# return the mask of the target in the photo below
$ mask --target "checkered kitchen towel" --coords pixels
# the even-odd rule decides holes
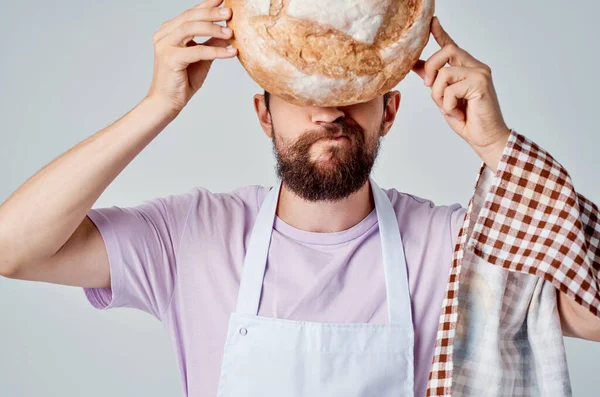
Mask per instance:
[[[513,129],[495,174],[483,163],[477,177],[474,194],[469,203],[454,253],[452,267],[440,318],[433,363],[428,382],[427,396],[512,396],[572,396],[561,327],[556,304],[556,287],[600,318],[600,226],[598,207],[576,191],[566,170],[549,153]]]

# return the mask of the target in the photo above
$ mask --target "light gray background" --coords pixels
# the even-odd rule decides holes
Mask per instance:
[[[181,0],[157,1],[107,0],[101,1],[43,0],[20,2],[2,0],[0,11],[0,202],[49,161],[129,111],[147,93],[153,68],[152,34],[165,21],[196,4]],[[547,149],[569,171],[578,191],[600,204],[597,120],[600,84],[597,73],[599,62],[596,26],[600,8],[598,1],[583,0],[567,7],[566,1],[491,1],[457,0],[438,2],[436,14],[457,43],[491,67],[506,123]],[[101,312],[90,307],[79,288],[0,279],[0,396],[80,396],[172,396],[180,394],[179,377],[171,345],[161,324],[148,314],[128,309]],[[271,145],[259,126],[252,105],[252,95],[259,90],[236,59],[216,61],[206,83],[178,118],[135,159],[98,200],[94,207],[136,205],[149,198],[184,192],[196,185],[219,192],[250,184],[272,184],[274,177]],[[445,204],[456,202],[466,205],[472,193],[480,161],[464,141],[448,128],[421,80],[412,72],[398,87],[403,94],[398,120],[384,143],[375,175],[382,187],[393,187]],[[600,343],[565,338],[575,397],[598,395]],[[432,39],[422,55],[426,58],[438,49]]]

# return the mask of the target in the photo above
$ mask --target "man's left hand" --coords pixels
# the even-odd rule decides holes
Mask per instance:
[[[431,87],[433,100],[441,111],[450,127],[467,142],[491,169],[495,171],[511,131],[504,122],[497,96],[493,85],[490,67],[476,59],[457,45],[440,24],[438,18],[434,17],[431,24],[431,33],[441,48],[426,61],[418,60],[412,70],[424,80],[425,85]]]

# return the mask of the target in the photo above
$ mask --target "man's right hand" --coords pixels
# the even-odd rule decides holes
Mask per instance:
[[[213,22],[229,20],[232,15],[232,9],[220,7],[224,0],[206,0],[163,24],[153,37],[155,58],[153,79],[147,97],[159,99],[176,112],[181,111],[191,98],[202,86],[210,69],[213,60],[220,58],[231,58],[237,56],[237,50],[233,48],[227,48],[230,44],[229,40],[232,36],[231,29],[223,27]],[[193,40],[195,36],[211,37],[206,42],[199,44]]]

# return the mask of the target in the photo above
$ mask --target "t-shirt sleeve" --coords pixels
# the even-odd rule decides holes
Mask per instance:
[[[173,293],[177,270],[177,251],[185,228],[190,207],[195,196],[195,191],[191,190],[183,194],[154,198],[134,207],[125,207],[93,208],[88,212],[88,216],[98,229],[105,243],[110,265],[111,284],[110,288],[83,288],[85,294],[90,303],[97,309],[105,309],[119,307],[126,307],[138,309],[148,312],[160,320]]]

